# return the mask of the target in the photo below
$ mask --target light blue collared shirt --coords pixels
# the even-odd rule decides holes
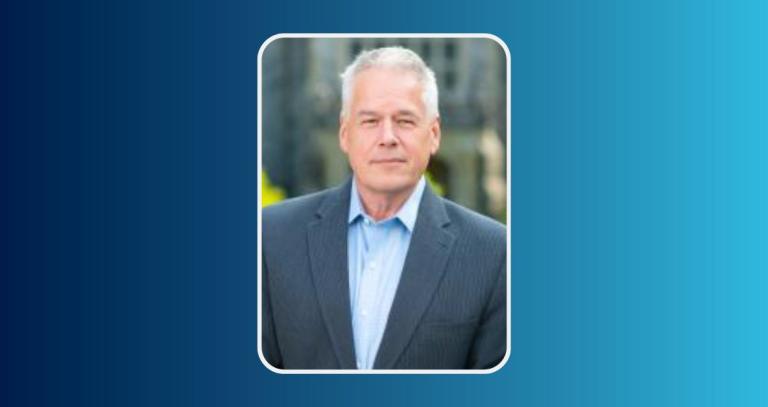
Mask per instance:
[[[418,213],[418,208],[426,185],[423,175],[410,197],[393,217],[377,222],[365,213],[358,194],[355,180],[353,180],[350,198],[348,242],[349,283],[356,362],[358,369],[372,369],[385,328],[394,297],[397,289]]]

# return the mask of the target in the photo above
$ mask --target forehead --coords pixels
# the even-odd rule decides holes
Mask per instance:
[[[411,108],[425,109],[422,97],[423,88],[415,73],[407,70],[386,68],[369,68],[357,74],[354,82],[352,94],[352,105],[356,108],[372,108],[385,105],[407,105]]]

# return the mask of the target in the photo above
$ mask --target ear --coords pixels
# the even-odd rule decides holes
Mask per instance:
[[[348,131],[349,131],[348,126],[348,120],[346,120],[344,116],[340,114],[339,119],[339,142],[340,148],[346,155],[348,152],[348,144],[349,140]]]
[[[431,155],[435,155],[439,148],[441,139],[441,134],[440,119],[437,115],[433,120],[433,121],[430,127],[430,144],[431,142],[430,151]]]

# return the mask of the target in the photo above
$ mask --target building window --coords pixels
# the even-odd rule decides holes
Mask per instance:
[[[454,90],[456,86],[456,74],[455,72],[451,70],[447,70],[444,77],[445,85],[447,90]]]
[[[360,41],[358,40],[353,40],[350,49],[350,59],[354,59],[362,50],[362,45]]]
[[[424,42],[421,46],[421,57],[424,59],[427,64],[429,64],[431,60],[431,44],[428,42]]]
[[[456,44],[454,40],[448,40],[445,45],[445,57],[448,62],[451,63],[456,59],[457,50],[456,49]]]

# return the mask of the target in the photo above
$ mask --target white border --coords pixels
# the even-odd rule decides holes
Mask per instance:
[[[510,194],[511,176],[511,59],[508,47],[499,37],[487,33],[469,34],[434,33],[414,34],[391,33],[381,34],[316,34],[285,33],[274,35],[265,40],[258,51],[257,70],[257,153],[258,168],[257,179],[258,210],[257,225],[257,262],[257,337],[259,359],[266,368],[275,373],[282,374],[490,374],[499,370],[509,361],[511,350],[511,198]],[[274,41],[283,38],[484,38],[497,42],[506,54],[506,107],[507,111],[506,132],[507,141],[506,148],[506,187],[507,201],[506,205],[507,217],[506,231],[507,237],[507,277],[506,281],[507,303],[507,319],[506,352],[504,357],[498,365],[490,369],[416,370],[370,369],[366,370],[342,369],[278,369],[269,364],[265,359],[262,352],[262,293],[261,286],[262,272],[261,268],[262,260],[262,196],[261,192],[262,148],[262,57],[267,46]]]

